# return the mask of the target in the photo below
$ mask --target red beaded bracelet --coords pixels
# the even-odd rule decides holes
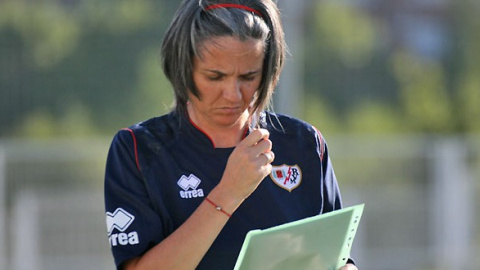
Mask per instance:
[[[214,202],[207,198],[205,198],[205,200],[214,206],[216,210],[221,212],[228,216],[230,219],[231,215],[231,214],[228,213],[224,210],[223,210],[221,206],[215,204]]]

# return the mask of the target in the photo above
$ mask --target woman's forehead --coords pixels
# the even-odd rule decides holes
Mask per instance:
[[[207,53],[212,55],[216,54],[225,53],[233,55],[245,55],[254,53],[259,54],[264,51],[265,44],[260,40],[255,39],[251,38],[242,39],[238,37],[232,36],[220,36],[209,38],[199,44],[197,50],[198,57],[203,58]]]

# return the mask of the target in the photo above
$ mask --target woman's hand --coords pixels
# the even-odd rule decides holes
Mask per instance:
[[[236,146],[229,158],[220,184],[223,188],[221,189],[228,190],[229,195],[240,200],[243,200],[251,194],[265,177],[271,172],[272,168],[271,163],[274,159],[274,153],[271,151],[272,147],[272,143],[269,139],[269,132],[263,128],[254,130]]]

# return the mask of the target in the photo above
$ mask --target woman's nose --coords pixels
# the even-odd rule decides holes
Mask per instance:
[[[241,86],[241,82],[238,80],[231,80],[225,87],[223,93],[224,98],[230,101],[235,102],[241,99],[242,97]]]

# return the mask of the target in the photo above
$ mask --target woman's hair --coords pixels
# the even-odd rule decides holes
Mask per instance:
[[[195,56],[200,56],[199,52],[205,41],[215,37],[228,36],[237,37],[241,40],[253,39],[263,41],[265,50],[262,77],[253,106],[253,113],[257,114],[268,107],[274,90],[278,82],[285,58],[286,48],[283,29],[281,23],[279,10],[273,0],[222,0],[184,0],[175,15],[163,41],[161,53],[163,70],[173,87],[175,95],[175,111],[186,114],[188,97],[188,91],[199,98],[201,98],[193,80],[193,61]]]

